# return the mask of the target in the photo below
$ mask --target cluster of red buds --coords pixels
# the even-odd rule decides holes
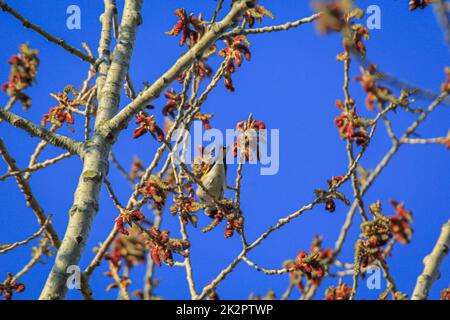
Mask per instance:
[[[355,17],[362,18],[363,12],[359,9],[353,9],[353,5],[352,1],[346,0],[335,0],[327,3],[321,2],[317,2],[313,4],[316,11],[322,13],[317,23],[317,28],[321,33],[340,32],[347,26],[350,19]]]
[[[355,273],[359,274],[360,268],[365,268],[377,261],[383,261],[385,257],[383,253],[382,247],[385,246],[392,237],[391,223],[389,217],[384,216],[381,212],[381,205],[379,200],[368,208],[375,218],[371,221],[363,222],[361,225],[362,234],[360,236],[362,239],[358,241],[356,245],[355,260],[354,269],[355,267]]]
[[[347,0],[339,0],[326,3],[318,2],[314,4],[315,10],[322,13],[318,20],[317,27],[320,33],[343,32],[343,46],[345,51],[337,56],[338,60],[342,61],[350,58],[349,54],[352,51],[364,57],[366,53],[366,48],[362,40],[369,39],[369,30],[361,24],[356,24],[351,20],[356,19],[362,19],[364,15],[364,10],[357,8],[353,8],[353,1]]]
[[[370,36],[367,28],[360,24],[350,24],[350,31],[349,35],[343,37],[343,42],[344,52],[337,56],[337,60],[341,61],[345,60],[349,58],[349,53],[352,51],[364,57],[366,54],[366,48],[363,40],[368,40]]]
[[[403,244],[408,244],[411,240],[413,232],[412,228],[411,228],[410,224],[413,220],[411,210],[405,210],[403,203],[399,203],[395,200],[391,200],[390,202],[394,208],[396,215],[388,218],[390,218],[390,225],[391,229],[395,236],[398,241]]]
[[[2,283],[0,283],[0,296],[4,295],[4,300],[11,300],[13,296],[14,293],[18,293],[26,291],[25,290],[25,285],[22,283],[17,282],[13,282],[14,278],[12,274],[9,271],[7,274],[7,279]]]
[[[134,180],[141,177],[145,169],[145,168],[141,160],[136,156],[134,156],[129,175],[130,179]]]
[[[170,208],[170,214],[175,215],[178,213],[182,221],[185,225],[190,222],[195,228],[197,225],[197,216],[193,215],[195,213],[203,209],[203,205],[199,203],[191,197],[183,195],[178,196],[174,196],[174,204]]]
[[[450,301],[450,288],[446,288],[448,289],[443,289],[441,292],[441,300]]]
[[[314,194],[321,202],[325,203],[325,209],[331,213],[335,211],[336,207],[335,200],[339,200],[343,202],[347,205],[351,204],[342,192],[336,191],[337,187],[341,182],[344,178],[344,176],[333,176],[331,180],[328,180],[328,190],[320,189],[315,189]]]
[[[11,98],[15,98],[19,100],[26,111],[31,105],[31,98],[22,92],[22,91],[31,86],[36,76],[39,64],[39,60],[37,56],[39,50],[30,49],[28,44],[23,44],[19,46],[19,53],[12,56],[8,62],[11,66],[9,77],[7,82],[2,85],[1,90],[7,93]]]
[[[319,285],[326,274],[326,271],[334,256],[334,251],[331,249],[321,249],[323,238],[318,236],[315,236],[312,243],[309,254],[302,250],[298,254],[295,260],[290,264],[288,263],[294,270],[299,271],[309,280],[315,285]]]
[[[163,107],[162,112],[164,116],[169,116],[169,115],[173,118],[175,118],[175,113],[178,109],[183,100],[183,95],[181,94],[177,94],[173,87],[170,91],[166,91],[165,96],[168,100],[165,106]]]
[[[265,136],[266,125],[264,122],[255,120],[251,113],[248,119],[237,123],[236,128],[239,134],[236,139],[233,146],[233,157],[237,158],[239,153],[244,155],[246,161],[250,161],[253,160],[253,154],[256,153],[257,158],[258,162],[260,160],[259,143],[261,142],[265,142],[264,138]]]
[[[337,117],[333,120],[338,129],[341,138],[346,139],[359,145],[363,145],[367,143],[369,139],[368,135],[367,128],[370,124],[370,121],[359,116],[356,111],[356,108],[347,109],[340,100],[336,100],[336,106],[342,111],[340,116]]]
[[[379,248],[387,244],[392,237],[392,231],[390,225],[390,219],[381,213],[381,206],[379,202],[371,205],[370,210],[374,216],[374,219],[371,221],[363,222],[361,225],[362,234],[360,235],[364,238],[366,238],[365,243],[366,246],[372,248]]]
[[[145,217],[140,211],[136,211],[124,209],[122,209],[120,214],[115,220],[115,225],[119,233],[126,235],[129,235],[129,233],[126,229],[126,224],[128,224],[131,226],[133,222],[141,221],[145,219]]]
[[[381,86],[378,82],[378,78],[376,74],[377,70],[375,65],[371,64],[366,71],[363,67],[360,68],[361,76],[355,77],[355,80],[361,82],[363,90],[367,93],[366,100],[366,105],[368,109],[372,111],[376,109],[375,104],[376,102],[382,109],[387,102],[391,102],[393,99],[391,92],[388,88]],[[404,92],[401,97],[399,102],[406,103],[406,101],[402,101],[406,98]]]
[[[411,11],[415,10],[419,8],[419,9],[423,9],[429,5],[434,1],[432,0],[410,0],[409,3],[409,10]]]
[[[153,203],[158,210],[162,210],[165,205],[167,197],[167,192],[172,190],[170,183],[162,179],[155,175],[153,175],[145,182],[143,187],[138,190],[144,197],[153,201]]]
[[[147,133],[150,133],[154,139],[155,139],[159,142],[163,141],[164,137],[164,133],[162,129],[157,125],[153,115],[149,116],[145,115],[142,111],[137,116],[135,123],[140,125],[139,126],[139,127],[134,130],[134,134],[133,137],[134,139],[138,138]]]
[[[170,231],[160,231],[155,228],[151,228],[146,231],[146,235],[148,236],[147,245],[151,251],[150,255],[154,262],[159,266],[161,266],[161,261],[171,266],[174,264],[173,257],[173,253],[178,253],[185,257],[188,253],[184,252],[190,247],[190,243],[186,240],[176,239],[169,237]]]
[[[228,38],[224,40],[227,46],[219,52],[219,56],[224,57],[228,61],[225,67],[224,74],[225,88],[234,93],[235,90],[231,76],[237,71],[237,67],[241,67],[244,57],[248,62],[251,58],[251,53],[249,49],[250,43],[246,37],[242,35],[240,35],[233,38]]]
[[[64,89],[62,93],[60,92],[56,95],[50,92],[50,96],[57,100],[58,104],[57,106],[50,108],[47,114],[44,114],[43,120],[41,121],[41,125],[45,127],[48,122],[57,127],[61,127],[64,122],[70,125],[74,124],[74,119],[72,114],[73,110],[78,108],[80,106],[85,105],[85,102],[78,100],[71,100],[69,97],[69,93],[72,93],[73,97],[76,97],[78,94],[77,90],[72,86],[68,85]]]
[[[262,23],[262,19],[266,16],[272,19],[274,19],[274,17],[272,13],[264,7],[259,5],[257,5],[253,8],[251,8],[246,11],[243,16],[244,22],[243,20],[242,27],[244,27],[248,25],[249,29],[253,27],[256,21],[261,24]],[[238,0],[232,0],[232,3],[234,3]]]
[[[116,266],[120,267],[122,262],[120,261],[124,261],[126,266],[130,268],[135,266],[141,264],[145,263],[146,259],[146,255],[147,249],[146,245],[145,240],[142,234],[139,230],[135,228],[131,228],[129,236],[119,236],[115,238],[111,251],[111,252],[105,255],[105,259],[108,260]]]
[[[173,28],[168,32],[165,33],[169,35],[177,36],[181,34],[180,45],[181,47],[186,43],[188,47],[193,47],[206,31],[206,23],[202,19],[202,14],[200,13],[197,19],[192,12],[188,17],[186,10],[183,8],[175,10],[175,14],[179,19]]]
[[[211,129],[211,125],[210,120],[213,116],[213,114],[197,113],[196,112],[194,119],[202,122],[203,123],[203,127],[206,131],[207,130]]]
[[[237,213],[233,200],[228,200],[224,199],[218,208],[212,212],[211,212],[209,216],[214,219],[208,226],[202,229],[202,233],[208,232],[212,230],[216,227],[225,219],[227,221],[224,234],[224,238],[229,238],[233,236],[235,231],[239,233],[242,229],[244,220],[242,216]]]
[[[351,287],[343,283],[342,279],[339,279],[339,282],[337,287],[328,287],[326,291],[324,300],[349,300],[351,295]]]

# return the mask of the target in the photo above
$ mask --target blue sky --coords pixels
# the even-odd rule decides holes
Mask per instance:
[[[260,176],[258,166],[247,166],[244,170],[242,201],[248,239],[253,240],[278,220],[313,200],[313,189],[324,186],[331,176],[345,174],[347,163],[345,142],[340,139],[333,120],[339,111],[333,106],[336,98],[342,99],[343,65],[334,59],[341,50],[341,40],[337,35],[319,36],[311,23],[287,32],[249,37],[252,44],[252,60],[243,64],[234,77],[236,92],[231,94],[220,85],[211,95],[204,107],[205,112],[214,113],[213,126],[220,129],[232,128],[251,113],[259,120],[265,121],[268,128],[280,129],[280,170],[276,176]],[[421,271],[423,257],[431,251],[443,224],[450,216],[450,190],[449,151],[442,145],[403,146],[389,166],[381,175],[367,194],[366,205],[380,199],[387,215],[393,213],[388,201],[392,198],[403,202],[414,214],[414,237],[409,245],[397,245],[389,261],[392,274],[400,291],[410,294]],[[358,2],[363,9],[374,3],[381,7],[382,30],[373,30],[367,43],[368,55],[382,69],[412,83],[437,91],[444,78],[443,68],[449,63],[448,51],[443,42],[443,37],[431,9],[408,12],[407,1],[372,0]],[[0,12],[0,82],[5,82],[10,68],[6,62],[17,50],[19,44],[29,41],[31,47],[39,49],[41,62],[36,85],[26,91],[33,99],[33,106],[26,113],[16,106],[14,111],[38,123],[54,102],[48,93],[61,91],[65,85],[71,84],[79,87],[87,74],[87,65],[29,30],[8,15]],[[164,34],[177,21],[173,13],[176,8],[185,7],[188,12],[203,12],[204,17],[211,17],[216,1],[173,0],[159,1],[145,1],[143,9],[143,24],[139,29],[130,72],[136,87],[141,88],[144,81],[152,82],[171,66],[183,52],[176,38]],[[308,249],[314,234],[324,234],[324,247],[333,247],[348,209],[339,202],[336,212],[329,214],[321,206],[303,215],[272,235],[250,254],[250,259],[267,268],[279,268],[284,260],[294,258],[300,249]],[[97,19],[102,11],[101,1],[73,0],[39,2],[25,0],[8,3],[34,22],[79,48],[84,41],[95,51],[101,27]],[[82,163],[74,157],[31,176],[31,184],[38,200],[47,213],[52,213],[56,230],[63,237]],[[188,228],[192,242],[192,259],[198,291],[231,262],[241,248],[238,237],[224,239],[222,225],[212,232],[203,235],[199,229]],[[36,231],[38,226],[31,210],[27,208],[14,180],[0,182],[0,243],[15,242]],[[246,299],[250,293],[264,294],[271,288],[280,296],[288,285],[288,276],[265,276],[241,263],[236,269],[217,289],[223,299]],[[133,124],[120,137],[113,151],[127,169],[136,153],[147,165],[159,144],[150,138],[132,139]],[[110,231],[117,213],[104,190],[102,200],[81,265],[83,269],[93,256],[92,248],[104,239]],[[38,141],[3,122],[0,126],[0,135],[20,167],[25,167]],[[154,293],[169,299],[189,298],[184,269],[165,266],[157,269],[157,277],[162,281]],[[266,24],[277,24],[310,15],[312,11],[309,1],[287,0],[261,2],[274,13],[275,21],[265,20]],[[52,264],[51,258],[46,264],[38,265],[21,279],[27,286],[27,291],[14,297],[18,299],[37,299]],[[444,136],[449,128],[449,106],[440,106],[418,132],[424,137]],[[6,277],[6,271],[17,272],[30,259],[30,244],[0,256],[0,278]],[[376,166],[390,146],[390,141],[381,125],[362,162],[365,169]],[[97,299],[116,298],[116,293],[104,291],[110,280],[101,274],[106,270],[104,263],[92,276],[92,286]],[[122,202],[126,202],[132,190],[112,166],[109,176]],[[340,260],[351,262],[354,243],[359,235],[360,218],[356,217]],[[81,30],[66,29],[66,8],[73,3],[81,8]],[[431,297],[437,298],[441,289],[448,287],[450,280],[450,258],[441,266],[442,276],[434,285]],[[391,116],[394,128],[399,136],[415,118],[400,111]],[[350,89],[363,116],[373,116],[364,106],[365,97],[359,84],[352,81]],[[179,236],[178,219],[166,214],[162,225],[174,236]],[[132,290],[141,288],[145,268],[139,267],[132,272]],[[374,299],[384,290],[384,282],[381,290],[368,290],[362,283],[357,298]],[[41,156],[42,161],[60,153],[56,148],[50,147]],[[161,99],[155,102],[157,119],[162,123],[161,109],[165,102]],[[81,139],[83,126],[79,125],[73,135],[65,127],[61,132]],[[338,280],[326,280],[316,298],[323,298],[323,290]],[[68,299],[78,299],[81,295],[74,290],[69,292]],[[201,214],[199,222],[201,228],[210,221]],[[356,63],[352,65],[351,79],[359,73]],[[0,105],[6,105],[7,95],[0,94]],[[342,190],[350,196],[352,191],[347,184]],[[230,185],[235,179],[233,166],[229,179]],[[0,172],[7,171],[6,165],[0,161]],[[418,101],[416,106],[426,106],[428,101]],[[211,64],[217,68],[219,60],[213,59]],[[129,101],[123,96],[121,107]]]

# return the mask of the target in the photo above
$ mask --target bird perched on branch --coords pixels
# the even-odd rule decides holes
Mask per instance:
[[[213,216],[217,211],[217,205],[215,200],[220,201],[223,199],[225,190],[227,186],[227,170],[226,157],[228,148],[221,146],[216,154],[216,158],[213,164],[209,168],[203,175],[200,179],[203,185],[207,190],[207,191],[201,186],[197,186],[196,196],[205,204],[205,213],[209,216]]]

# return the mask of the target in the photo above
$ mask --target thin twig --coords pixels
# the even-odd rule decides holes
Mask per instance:
[[[49,223],[51,219],[52,214],[49,214],[46,221],[45,222],[38,231],[26,239],[15,243],[10,245],[4,245],[0,246],[1,250],[0,249],[0,254],[3,254],[14,249],[19,246],[24,245],[36,238],[43,233]]]
[[[10,14],[17,19],[22,22],[23,26],[33,30],[44,37],[49,41],[58,45],[70,53],[76,56],[84,61],[88,62],[95,65],[95,59],[92,57],[84,53],[80,50],[68,44],[64,39],[56,37],[51,34],[35,24],[32,23],[19,13],[9,6],[2,0],[0,0],[0,8],[5,12]]]
[[[62,154],[58,156],[44,161],[36,164],[27,168],[21,169],[17,171],[11,171],[1,176],[0,177],[0,181],[2,181],[8,178],[9,177],[20,175],[24,173],[37,171],[41,169],[49,167],[51,165],[55,164],[64,159],[71,157],[73,155],[69,152]]]

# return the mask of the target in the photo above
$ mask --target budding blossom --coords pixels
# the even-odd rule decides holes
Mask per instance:
[[[213,114],[197,113],[196,113],[194,117],[195,120],[198,120],[202,122],[203,123],[203,127],[206,131],[207,130],[211,129],[211,125],[210,120],[213,116]]]
[[[190,247],[190,243],[186,240],[175,239],[173,238],[169,238],[170,231],[161,231],[154,228],[149,228],[146,233],[148,239],[146,243],[150,250],[150,255],[153,261],[159,266],[161,266],[161,261],[171,266],[174,264],[173,257],[173,252],[178,253],[183,256],[187,256],[186,250]]]
[[[229,91],[234,92],[235,90],[231,76],[233,74],[237,71],[237,67],[241,67],[244,57],[248,62],[251,58],[251,53],[249,49],[250,43],[244,35],[240,35],[233,38],[228,38],[224,40],[227,47],[223,49],[219,52],[219,56],[224,57],[227,62],[224,72],[224,76],[225,86]]]
[[[395,210],[396,214],[395,216],[390,217],[390,225],[391,229],[395,236],[398,241],[403,244],[408,244],[411,240],[412,235],[413,231],[409,223],[414,221],[413,220],[411,211],[405,210],[403,203],[399,203],[394,200],[390,200],[391,203]]]
[[[165,33],[169,35],[177,36],[181,34],[180,42],[180,46],[182,46],[186,43],[188,47],[191,47],[196,44],[196,43],[206,31],[205,21],[202,20],[202,14],[200,13],[197,19],[192,12],[188,17],[185,8],[175,10],[175,14],[179,19],[173,28],[168,32]]]
[[[163,141],[164,137],[164,133],[162,129],[157,125],[153,115],[151,116],[147,116],[142,112],[140,112],[137,116],[135,123],[140,125],[139,126],[139,127],[135,129],[133,137],[133,139],[136,139],[149,132],[152,136],[154,138],[159,142]]]
[[[162,112],[164,116],[168,116],[169,115],[173,118],[175,118],[175,113],[178,109],[180,105],[183,100],[183,95],[181,94],[177,94],[173,87],[170,91],[166,91],[165,96],[168,100],[165,106],[163,107]]]
[[[145,217],[141,212],[124,209],[120,212],[120,214],[116,219],[116,225],[117,231],[121,233],[122,234],[127,235],[129,234],[127,230],[125,229],[125,225],[127,224],[131,225],[133,222],[140,221],[144,220]]]
[[[319,285],[325,276],[326,275],[326,271],[334,256],[334,251],[331,249],[321,249],[323,238],[319,236],[315,236],[311,245],[309,254],[302,250],[301,250],[294,261],[288,261],[284,263],[284,267],[290,270],[291,280],[294,280],[302,293],[304,289],[301,279],[304,276],[315,285]]]
[[[241,19],[241,20],[244,19],[242,26],[243,28],[247,26],[247,24],[250,29],[254,26],[256,20],[257,22],[261,24],[262,23],[262,19],[266,16],[272,19],[274,19],[274,17],[272,13],[264,7],[260,5],[257,5],[253,8],[251,8],[246,11]],[[232,0],[232,3],[234,3],[238,0]]]
[[[78,94],[77,90],[71,85],[65,87],[62,93],[60,92],[56,95],[50,92],[50,96],[57,100],[58,105],[49,109],[48,113],[44,115],[41,125],[45,127],[48,122],[57,127],[61,127],[64,122],[70,125],[74,124],[74,120],[72,112],[80,106],[85,105],[85,102],[80,100],[71,100],[69,97],[69,93],[72,93],[73,97],[76,97]]]
[[[371,221],[362,222],[361,227],[362,232],[360,236],[362,238],[356,242],[355,249],[355,257],[354,270],[355,274],[359,274],[361,269],[366,267],[372,264],[376,261],[384,261],[385,257],[382,247],[386,245],[393,235],[391,228],[391,222],[389,218],[385,216],[380,212],[382,211],[380,201],[379,201],[369,206],[370,213],[371,212],[375,218]]]
[[[367,68],[369,69],[360,68],[361,76],[355,77],[355,81],[360,81],[363,89],[367,94],[366,99],[366,107],[372,111],[376,109],[375,103],[381,108],[384,108],[387,102],[393,102],[394,98],[388,88],[382,86],[378,83],[378,79],[376,67],[376,65],[372,64]],[[405,92],[402,92],[400,99],[397,103],[407,103]]]
[[[4,300],[11,300],[13,296],[14,293],[18,293],[26,291],[25,290],[25,285],[22,283],[17,282],[13,282],[14,278],[12,274],[9,271],[7,274],[7,279],[2,283],[0,283],[0,296],[4,296]]]
[[[264,137],[264,130],[266,130],[266,126],[265,122],[254,120],[252,114],[250,114],[248,119],[240,122],[236,124],[236,129],[239,133],[233,146],[233,157],[236,158],[240,152],[244,156],[246,161],[250,161],[253,160],[253,154],[256,153],[257,158],[258,162],[260,160],[259,143],[265,142]]]
[[[148,180],[144,182],[144,186],[137,190],[147,199],[151,199],[156,208],[161,211],[164,207],[167,197],[167,192],[171,190],[171,186],[170,183],[158,177],[159,176],[152,175]]]
[[[317,2],[313,3],[313,6],[316,11],[322,13],[320,17],[317,22],[316,26],[320,33],[340,32],[344,29],[347,24],[348,20],[346,17],[347,13],[352,9],[352,2],[347,0],[337,0],[339,1],[326,2],[328,3],[321,2]]]
[[[19,100],[22,104],[24,110],[27,110],[31,105],[31,98],[22,91],[26,89],[32,85],[35,80],[39,64],[39,59],[37,55],[39,51],[34,49],[30,49],[28,44],[21,44],[19,47],[19,53],[12,56],[8,62],[11,66],[9,77],[7,82],[2,85],[1,90],[7,93],[12,98]]]
[[[351,295],[351,287],[343,283],[342,279],[339,279],[339,283],[337,287],[328,287],[326,291],[324,300],[349,300]]]
[[[120,267],[122,259],[128,268],[131,268],[137,265],[145,263],[146,259],[146,255],[147,249],[144,236],[135,228],[131,228],[128,236],[119,236],[115,238],[113,243],[111,252],[105,255],[105,259],[110,261],[116,266]]]
[[[243,225],[244,220],[242,216],[236,212],[235,206],[232,200],[223,200],[220,206],[214,211],[209,214],[210,218],[214,219],[208,226],[202,229],[202,232],[205,233],[210,231],[217,227],[222,221],[226,219],[227,223],[226,224],[224,235],[225,238],[229,238],[233,236],[235,231],[241,232]]]
[[[358,145],[363,145],[367,143],[369,139],[367,129],[370,123],[370,121],[359,116],[356,111],[356,108],[354,108],[347,110],[343,104],[340,100],[336,100],[336,106],[342,111],[340,116],[337,117],[333,120],[338,129],[341,138],[354,142]]]
[[[197,225],[197,216],[192,214],[195,213],[203,209],[203,206],[195,200],[189,197],[182,195],[174,197],[174,204],[170,208],[170,212],[173,216],[178,213],[182,221],[185,225],[190,221],[195,228]]]
[[[441,300],[443,300],[450,301],[450,288],[446,288],[448,289],[443,289],[441,292]]]

